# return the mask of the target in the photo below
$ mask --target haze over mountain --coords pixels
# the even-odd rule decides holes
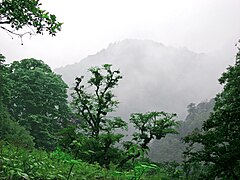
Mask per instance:
[[[217,80],[222,72],[224,71],[229,63],[225,59],[217,58],[201,53],[196,53],[185,48],[177,48],[164,46],[163,44],[148,40],[142,40],[129,39],[111,44],[105,49],[80,61],[77,63],[56,69],[55,72],[61,74],[64,80],[70,87],[74,86],[75,77],[82,75],[86,75],[87,69],[93,66],[99,66],[106,63],[113,64],[114,68],[120,69],[123,78],[116,89],[115,93],[120,102],[120,104],[116,114],[128,119],[130,113],[136,112],[159,111],[164,110],[164,111],[177,113],[180,120],[184,120],[187,112],[186,106],[192,102],[200,102],[203,100],[210,99],[221,90],[221,86],[219,85]]]

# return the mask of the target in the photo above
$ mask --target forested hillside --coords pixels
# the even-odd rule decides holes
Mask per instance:
[[[22,57],[6,61],[5,48],[15,56],[29,48],[17,48],[2,45],[0,55],[0,179],[13,180],[166,180],[240,180],[240,52],[239,41],[235,45],[238,51],[233,64],[227,67],[230,59],[224,59],[226,49],[214,57],[206,54],[194,52],[185,48],[174,48],[149,40],[140,40],[128,39],[110,45],[105,49],[74,64],[53,70],[49,64],[33,52],[34,58]],[[217,43],[225,46],[234,35],[226,28],[235,29],[232,25],[224,25],[228,20],[238,20],[227,8],[235,6],[227,1],[219,6],[210,3],[180,2],[176,0],[167,5],[165,1],[160,1],[165,7],[139,3],[129,6],[141,10],[137,14],[130,8],[118,3],[114,2],[114,10],[109,8],[112,4],[101,1],[89,10],[85,1],[76,1],[60,6],[67,1],[48,2],[58,8],[65,8],[59,11],[68,13],[60,17],[69,16],[74,25],[64,34],[73,35],[75,42],[62,40],[52,46],[49,40],[34,47],[49,57],[51,56],[59,63],[64,54],[72,55],[79,41],[76,37],[81,34],[80,30],[87,30],[84,38],[88,41],[94,38],[94,44],[107,37],[95,30],[101,29],[110,36],[119,37],[125,34],[117,23],[127,21],[133,30],[135,25],[140,36],[146,29],[147,35],[158,33],[159,37],[176,38],[175,45],[181,39],[196,48],[201,44],[211,49],[210,43],[217,39]],[[0,0],[0,30],[4,32],[12,39],[18,37],[22,46],[26,41],[25,37],[48,33],[54,36],[60,31],[63,23],[59,22],[56,16],[43,9],[40,0]],[[157,21],[154,25],[155,32],[150,26],[139,26],[143,20],[150,25],[152,19]],[[198,33],[206,34],[200,44],[195,38]],[[198,26],[207,20],[208,33],[203,26]],[[194,21],[185,21],[190,14],[194,16]],[[213,9],[222,9],[218,7],[223,7],[224,15]],[[213,22],[222,25],[216,28],[212,29]],[[223,18],[218,22],[211,15]],[[72,42],[73,48],[65,48]],[[121,10],[117,17],[114,11]],[[108,19],[108,23],[102,24],[103,20]],[[190,23],[194,28],[189,32]],[[35,50],[32,45],[28,52]],[[65,45],[57,49],[60,43]],[[89,32],[93,37],[86,36]],[[45,52],[46,46],[50,53]],[[178,25],[184,23],[184,28]],[[185,30],[185,35],[179,32]],[[190,43],[191,35],[194,40]],[[224,39],[225,34],[230,37]],[[99,26],[90,26],[95,23]],[[78,13],[83,12],[84,17]],[[124,7],[124,13],[120,7]],[[161,14],[157,13],[167,10]]]
[[[1,178],[6,179],[84,179],[88,176],[92,178],[110,179],[115,178],[138,178],[146,176],[145,171],[156,170],[152,177],[159,176],[164,169],[160,170],[158,166],[145,160],[141,160],[149,148],[149,144],[152,140],[165,138],[166,134],[176,133],[175,128],[177,124],[174,113],[167,113],[163,111],[155,111],[144,113],[132,113],[129,120],[135,128],[135,133],[131,135],[131,141],[123,140],[124,134],[115,130],[127,130],[128,124],[120,117],[114,117],[108,114],[114,111],[119,103],[114,95],[112,90],[117,86],[122,77],[119,70],[113,70],[111,64],[105,64],[100,67],[93,67],[89,69],[90,77],[86,82],[83,76],[77,77],[72,102],[68,105],[67,98],[67,86],[63,81],[60,76],[52,72],[51,68],[41,60],[31,59],[24,59],[20,61],[15,61],[9,65],[4,63],[5,57],[1,54],[1,90],[1,105],[1,159],[0,166]],[[85,171],[79,171],[81,166],[85,166]],[[169,176],[166,171],[163,176]]]
[[[190,134],[194,131],[201,130],[203,122],[207,119],[209,118],[210,114],[213,110],[213,109],[215,102],[213,98],[212,100],[211,100],[207,102],[202,102],[196,105],[194,103],[190,103],[188,106],[188,114],[185,120],[184,121],[180,121],[179,124],[178,129],[177,127],[178,134],[174,135],[169,135],[165,138],[161,140],[157,140],[152,143],[150,147],[150,151],[149,155],[150,159],[156,162],[173,162],[171,161],[182,162],[184,159],[183,152],[185,151],[187,146],[183,143],[183,138]]]
[[[223,91],[217,95],[215,99],[197,104],[192,103],[188,104],[188,114],[184,122],[177,119],[177,114],[160,110],[158,111],[132,112],[127,122],[121,117],[113,114],[117,109],[120,102],[114,94],[123,77],[120,70],[109,64],[91,67],[88,71],[88,75],[75,77],[75,83],[70,104],[67,100],[67,86],[60,76],[52,71],[50,67],[41,60],[31,59],[25,59],[8,64],[4,63],[5,57],[1,54],[0,75],[1,86],[0,91],[1,95],[0,102],[1,109],[0,114],[1,125],[0,158],[0,178],[5,179],[131,179],[212,179],[218,178],[231,179],[239,179],[239,137],[239,77],[240,54],[237,54],[235,65],[229,67],[218,81],[225,86]]]

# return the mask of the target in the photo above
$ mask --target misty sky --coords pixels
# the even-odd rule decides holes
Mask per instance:
[[[20,39],[16,37],[13,39],[4,31],[0,29],[0,52],[7,57],[7,62],[33,57],[37,59],[41,59],[54,68],[77,62],[88,55],[93,54],[108,46],[108,44],[126,39],[148,39],[160,42],[167,46],[180,47],[185,47],[196,52],[213,53],[217,54],[219,52],[233,56],[235,48],[234,45],[240,37],[240,0],[67,0],[42,0],[43,5],[42,8],[56,15],[59,21],[64,22],[62,31],[58,33],[56,37],[51,37],[46,34],[43,36],[33,36],[30,41],[29,36],[24,37],[24,44],[22,47]]]

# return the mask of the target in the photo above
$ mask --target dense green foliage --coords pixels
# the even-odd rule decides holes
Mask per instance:
[[[127,179],[131,180],[135,179],[174,179],[239,179],[240,173],[239,134],[240,96],[240,52],[235,65],[229,67],[219,80],[224,86],[224,90],[213,100],[196,105],[192,103],[188,106],[188,115],[185,121],[175,121],[176,114],[162,112],[132,113],[128,122],[135,128],[130,141],[124,139],[128,124],[119,117],[114,117],[112,112],[116,110],[118,102],[113,92],[121,77],[119,70],[112,70],[112,65],[106,64],[101,67],[94,67],[89,69],[91,76],[87,81],[83,76],[77,78],[70,110],[67,100],[67,86],[63,81],[60,76],[56,74],[42,60],[28,59],[13,62],[9,65],[5,65],[5,57],[0,54],[0,179]],[[172,154],[177,154],[178,162],[170,162],[154,163],[145,157],[153,147],[149,148],[150,144],[158,140],[162,143],[155,148],[155,156],[168,156]],[[184,162],[181,157],[183,150],[185,155]],[[181,142],[183,137],[188,147]],[[213,112],[209,115],[214,105]],[[165,148],[166,153],[161,152]]]
[[[49,66],[42,61],[33,59],[26,59],[19,61],[14,61],[9,67],[9,72],[8,77],[11,82],[11,94],[10,98],[9,111],[13,118],[28,130],[29,130],[34,139],[36,147],[43,147],[48,149],[52,149],[56,145],[57,139],[57,135],[56,134],[61,128],[65,127],[66,123],[70,116],[70,112],[67,101],[67,92],[66,94],[67,85],[63,81],[60,76],[53,73]]]
[[[0,54],[0,139],[3,139],[15,145],[16,146],[28,147],[29,149],[33,148],[34,144],[33,142],[33,138],[30,134],[25,128],[20,126],[18,122],[17,123],[9,113],[7,106],[10,100],[10,91],[9,80],[7,76],[7,68],[5,64],[4,65],[5,58],[4,56]]]
[[[227,70],[227,72],[224,72],[219,80],[220,84],[224,84],[224,88],[222,92],[216,96],[215,101],[214,111],[211,115],[210,118],[204,121],[202,131],[196,131],[191,135],[190,135],[185,138],[185,142],[190,144],[189,150],[185,152],[187,156],[187,163],[196,163],[194,162],[203,163],[208,167],[205,172],[207,177],[213,179],[217,178],[236,179],[240,179],[240,135],[239,131],[240,123],[240,51],[236,57],[236,62],[234,66],[230,66]],[[196,149],[195,144],[199,144],[203,147],[200,149]]]
[[[75,164],[76,168],[72,172],[70,175],[71,179],[81,179],[90,178],[92,179],[105,176],[106,171],[97,165],[91,165],[84,162],[80,160],[73,160],[71,156],[59,150],[57,150],[51,153],[48,153],[44,151],[35,150],[33,151],[29,151],[25,149],[17,149],[12,146],[5,146],[1,148],[1,153],[0,155],[2,160],[0,167],[0,178],[5,179],[21,179],[19,178],[26,179],[67,179],[71,165]]]
[[[48,34],[55,35],[56,35],[57,31],[60,31],[62,23],[60,23],[56,20],[56,16],[45,11],[40,8],[41,7],[41,3],[37,0],[2,0],[0,3],[0,28],[4,29],[12,34],[22,37],[24,34],[29,33],[30,35],[35,33],[39,34],[43,34],[45,30],[46,31],[50,33]],[[20,33],[13,31],[16,30],[25,29],[27,28],[31,31],[29,32]]]
[[[116,170],[114,166],[107,170],[96,163],[92,164],[87,163],[79,159],[75,160],[72,156],[66,153],[59,149],[57,149],[51,153],[44,151],[37,150],[29,151],[25,149],[18,148],[18,149],[13,146],[5,145],[1,144],[0,151],[0,179],[69,179],[84,180],[89,179],[96,180],[94,179],[111,180],[128,180],[139,179],[146,180],[148,179],[157,180],[161,179],[166,180],[171,179],[176,180],[181,178],[181,169],[177,170],[174,166],[171,165],[159,166],[155,164],[144,162],[137,162],[133,165],[133,169],[126,171],[122,171]],[[73,164],[75,168],[71,168]]]

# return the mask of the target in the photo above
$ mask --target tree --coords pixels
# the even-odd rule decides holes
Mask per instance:
[[[7,68],[5,64],[4,65],[5,61],[5,57],[1,54],[0,55],[0,102],[1,102],[3,103],[4,101],[6,104],[9,100],[10,93],[8,88],[9,84],[8,80],[6,76],[7,76]]]
[[[8,107],[10,113],[14,118],[17,121],[27,129],[29,130],[31,134],[35,139],[36,147],[42,147],[48,149],[52,149],[56,143],[57,139],[56,133],[64,127],[70,115],[70,111],[68,106],[66,88],[67,90],[67,86],[61,78],[61,76],[54,73],[43,61],[34,59],[25,59],[20,61],[15,61],[10,65],[9,70],[10,68],[9,78],[12,82],[11,89],[11,98],[10,103]]]
[[[88,160],[90,163],[97,162],[101,165],[108,167],[111,161],[112,162],[119,165],[117,166],[121,168],[130,160],[134,160],[147,151],[149,142],[154,138],[159,139],[163,138],[166,134],[177,132],[173,129],[177,124],[173,118],[177,115],[163,112],[150,112],[145,114],[139,113],[135,113],[131,115],[130,122],[134,124],[136,131],[133,136],[133,140],[131,141],[124,142],[124,148],[121,148],[120,141],[125,135],[116,132],[116,129],[124,129],[128,126],[120,117],[112,117],[108,114],[114,111],[118,104],[112,91],[118,84],[118,81],[122,78],[119,70],[112,70],[110,64],[106,64],[101,67],[94,67],[89,69],[92,75],[87,82],[87,85],[83,85],[84,81],[84,76],[76,78],[75,92],[73,95],[73,104],[74,112],[77,114],[75,122],[78,126],[76,131],[79,135],[79,139],[71,144],[75,144],[76,154],[80,154],[82,159]],[[69,137],[73,137],[75,136],[68,132]]]
[[[131,114],[130,122],[133,123],[134,127],[135,127],[136,131],[133,135],[133,137],[132,141],[124,143],[124,147],[126,148],[127,152],[125,156],[122,160],[119,165],[119,167],[123,167],[126,162],[130,160],[134,160],[142,155],[144,155],[149,149],[148,145],[151,141],[155,139],[159,140],[165,137],[167,134],[176,133],[175,127],[177,126],[177,122],[173,119],[176,117],[176,114],[168,113],[162,111],[160,112],[149,112],[144,114],[142,113],[135,113]]]
[[[13,120],[9,113],[7,109],[7,105],[9,101],[10,97],[9,86],[9,80],[7,77],[7,68],[5,64],[4,65],[5,59],[5,58],[1,53],[0,56],[0,140],[3,140],[15,145],[16,146],[26,147],[30,149],[31,147],[32,149],[34,145],[33,141],[33,137],[30,134],[25,128],[20,126],[18,123]]]
[[[0,3],[0,28],[6,31],[11,34],[16,35],[22,38],[23,35],[28,34],[32,35],[33,34],[42,34],[46,31],[51,35],[55,36],[57,32],[61,30],[61,27],[62,23],[60,23],[56,20],[56,16],[40,8],[42,4],[37,0],[2,0]],[[22,29],[24,30],[29,29],[29,31],[22,33],[18,31]]]
[[[84,158],[92,163],[96,161],[103,165],[108,166],[110,162],[115,158],[114,153],[118,150],[113,146],[124,136],[115,132],[116,129],[125,129],[127,124],[119,117],[112,117],[108,114],[114,111],[118,104],[112,91],[118,84],[118,81],[122,78],[119,70],[112,70],[110,64],[106,64],[101,67],[93,67],[89,69],[92,76],[87,82],[87,85],[83,85],[84,76],[78,77],[76,79],[75,93],[73,95],[73,100],[72,104],[78,120],[79,133],[86,138],[81,138],[81,143],[85,144],[81,147],[81,152],[87,151],[92,153],[88,156],[85,154]]]
[[[207,176],[213,179],[217,177],[219,178],[236,179],[236,180],[240,178],[240,142],[240,135],[239,131],[240,127],[240,50],[236,57],[236,62],[234,66],[227,67],[227,72],[224,72],[219,80],[220,84],[224,85],[223,91],[216,96],[215,101],[214,111],[206,121],[204,121],[202,131],[198,132],[194,132],[192,135],[185,137],[185,142],[190,144],[189,150],[185,152],[187,159],[187,163],[195,162],[204,163],[208,165],[208,169]],[[196,144],[202,145],[202,149],[198,150],[194,148]]]
[[[207,119],[212,111],[215,102],[213,98],[209,101],[203,102],[196,104],[192,103],[188,105],[188,115],[187,115],[185,120],[183,121],[178,121],[178,126],[176,129],[178,133],[179,134],[172,134],[167,136],[163,139],[159,141],[155,139],[152,143],[151,142],[149,155],[150,159],[156,162],[172,162],[174,161],[179,163],[183,161],[183,153],[185,149],[186,145],[182,142],[182,138],[189,134],[193,131],[197,129],[201,129],[202,127],[203,121]]]

